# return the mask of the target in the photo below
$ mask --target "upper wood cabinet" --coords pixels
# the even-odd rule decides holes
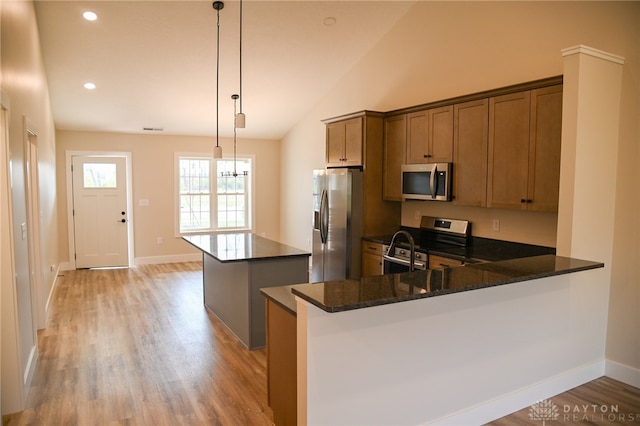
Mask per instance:
[[[407,139],[406,164],[412,164],[446,162],[452,162],[453,148],[453,105],[449,105],[443,107],[414,112],[407,114]]]
[[[363,172],[362,193],[363,212],[360,218],[363,237],[389,234],[394,232],[400,227],[401,203],[386,201],[383,196],[384,180],[383,161],[384,155],[384,113],[372,111],[361,111],[354,113],[326,119],[321,121],[326,125],[326,152],[327,156],[326,167],[354,167],[361,168]]]
[[[326,167],[338,167],[363,166],[363,117],[357,117],[327,124],[326,131]]]
[[[495,97],[489,100],[489,141],[487,199],[487,207],[511,209],[543,211],[557,211],[558,199],[562,110],[562,85],[543,88]]]
[[[532,201],[527,204],[527,210],[553,212],[558,210],[562,121],[562,85],[531,90],[531,140],[529,160],[529,177],[528,198]]]
[[[489,103],[488,98],[454,105],[454,137],[453,160],[454,165],[453,176],[453,204],[462,205],[486,207],[487,195],[488,128],[489,112]]]
[[[388,117],[384,119],[384,141],[383,172],[384,176],[383,183],[383,196],[385,200],[394,201],[402,201],[401,186],[401,167],[405,160],[405,152],[407,128],[407,114]]]

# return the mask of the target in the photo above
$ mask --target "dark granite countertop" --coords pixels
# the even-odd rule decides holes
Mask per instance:
[[[297,305],[294,294],[292,293],[291,289],[294,285],[288,285],[286,286],[262,288],[261,287],[260,291],[265,297],[273,301],[284,309],[290,313],[295,316],[297,315]]]
[[[468,264],[463,266],[406,273],[364,277],[359,280],[345,280],[311,284],[300,284],[291,286],[292,293],[328,312],[338,312],[418,299],[509,284],[604,267],[603,263],[550,255],[542,255],[531,257],[484,263]]]
[[[443,243],[434,243],[430,245],[420,247],[430,254],[443,256],[463,261],[466,263],[471,263],[507,260],[525,257],[537,256],[547,254],[555,254],[555,248],[529,244],[505,241],[471,236],[468,245],[464,247]],[[381,235],[362,238],[366,240],[383,244],[389,244],[392,236],[390,235]]]
[[[241,232],[237,233],[218,233],[189,235],[181,237],[186,241],[205,253],[222,262],[248,261],[255,260],[279,258],[293,256],[310,256],[310,253],[298,249],[254,234],[249,232]]]

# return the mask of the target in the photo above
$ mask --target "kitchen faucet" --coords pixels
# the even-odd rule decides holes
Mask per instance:
[[[410,272],[413,272],[415,268],[415,244],[414,240],[412,236],[408,231],[404,230],[399,230],[392,236],[391,242],[387,251],[386,256],[391,256],[392,258],[395,254],[395,248],[397,244],[396,242],[396,238],[401,235],[406,238],[410,246]]]

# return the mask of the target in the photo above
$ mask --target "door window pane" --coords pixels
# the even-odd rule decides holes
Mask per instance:
[[[117,188],[117,181],[116,164],[112,163],[83,163],[83,184],[84,188]]]

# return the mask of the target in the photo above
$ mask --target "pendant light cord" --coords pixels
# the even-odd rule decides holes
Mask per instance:
[[[243,110],[242,105],[243,100],[242,91],[242,38],[243,30],[242,32],[243,16],[243,2],[244,1],[240,0],[240,16],[239,39],[239,75],[240,79],[239,90],[239,110],[242,115]]]
[[[220,9],[216,7],[217,15],[217,37],[216,60],[216,147],[220,146],[219,145],[219,87],[220,49]]]

